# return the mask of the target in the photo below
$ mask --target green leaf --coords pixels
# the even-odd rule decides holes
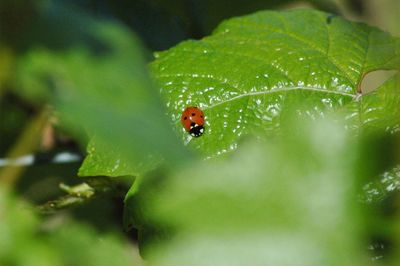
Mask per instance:
[[[144,196],[137,202],[146,212],[148,221],[171,229],[173,237],[149,250],[149,261],[156,260],[155,265],[292,265],[347,265],[364,265],[364,241],[361,234],[362,230],[360,208],[356,203],[357,149],[341,126],[327,120],[310,125],[307,121],[299,121],[291,123],[298,129],[296,134],[288,132],[284,136],[271,140],[245,143],[227,161],[205,161],[177,171],[166,178],[161,178],[159,174],[154,182],[150,182],[144,185],[138,195]],[[161,184],[155,193],[150,193],[154,190],[154,184]]]
[[[150,65],[161,88],[161,92],[168,108],[169,117],[174,124],[174,129],[189,146],[209,158],[235,149],[241,136],[251,133],[274,135],[279,129],[281,118],[288,114],[288,107],[300,102],[308,108],[301,114],[311,118],[323,117],[329,112],[339,109],[350,103],[355,106],[360,106],[362,95],[360,85],[363,76],[372,70],[400,68],[400,40],[376,28],[345,20],[340,17],[312,10],[294,10],[283,12],[265,11],[242,17],[230,19],[221,24],[211,36],[197,41],[186,41],[167,51],[157,54],[157,59]],[[183,129],[180,123],[180,116],[183,109],[192,105],[202,108],[206,116],[206,130],[202,137],[193,139]],[[369,109],[361,109],[355,113],[348,113],[361,119]],[[384,95],[368,95],[369,101],[380,101],[376,98],[390,98]],[[377,118],[387,115],[384,110]]]
[[[125,176],[127,175],[131,176],[135,176],[139,173],[142,165],[136,164],[136,168],[132,163],[128,164],[126,160],[121,155],[116,147],[111,147],[105,143],[100,141],[96,141],[96,137],[92,137],[87,147],[87,155],[79,170],[79,176],[84,176],[101,175],[113,177]]]

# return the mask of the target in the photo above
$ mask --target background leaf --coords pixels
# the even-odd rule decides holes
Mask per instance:
[[[1,265],[96,265],[110,265],[110,263],[117,265],[140,265],[141,262],[136,251],[127,249],[127,243],[117,234],[100,234],[86,226],[75,222],[66,222],[62,225],[49,221],[47,227],[34,212],[34,209],[25,202],[18,200],[2,187],[0,190],[0,215],[2,218],[0,221],[0,261]]]

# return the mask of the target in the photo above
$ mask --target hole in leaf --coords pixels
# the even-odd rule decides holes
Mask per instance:
[[[371,92],[375,90],[394,75],[397,73],[397,70],[376,70],[378,71],[373,71],[366,74],[363,78],[359,87],[360,88],[362,93],[365,94]]]

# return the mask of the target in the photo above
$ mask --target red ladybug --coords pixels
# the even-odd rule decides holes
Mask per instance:
[[[195,137],[200,137],[204,132],[204,113],[197,107],[187,107],[183,112],[181,118],[181,122],[186,131],[192,136]]]

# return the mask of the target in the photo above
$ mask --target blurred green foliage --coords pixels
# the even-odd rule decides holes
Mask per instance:
[[[400,39],[377,28],[347,20],[336,13],[363,15],[368,5],[359,1],[345,1],[349,10],[333,1],[311,0],[306,4],[335,14],[312,10],[280,11],[263,11],[241,17],[237,16],[265,9],[280,9],[300,5],[295,1],[211,1],[179,0],[123,1],[93,0],[56,1],[0,0],[0,156],[22,155],[32,149],[23,145],[23,136],[45,135],[45,129],[30,121],[44,113],[49,125],[57,121],[55,131],[60,133],[52,151],[71,145],[75,148],[87,147],[87,156],[82,165],[73,164],[64,166],[43,165],[17,171],[12,167],[0,167],[0,265],[142,265],[137,249],[153,265],[397,265],[400,256],[399,219],[399,180],[400,79],[397,73],[372,92],[364,92],[360,82],[368,72],[384,69],[400,70]],[[197,105],[206,112],[205,135],[194,140],[180,126],[181,111],[188,105]],[[121,222],[133,231],[122,234]],[[37,151],[39,140],[33,139]],[[31,205],[45,203],[38,208]]]
[[[1,265],[106,265],[132,265],[139,264],[139,259],[135,255],[134,250],[129,250],[126,244],[117,233],[101,236],[92,229],[86,225],[74,223],[70,224],[66,223],[55,230],[50,222],[40,224],[37,215],[34,214],[32,207],[17,199],[8,191],[1,187],[0,196],[0,214],[1,218],[0,229],[1,234],[0,241],[0,261]]]
[[[161,193],[154,193],[137,203],[151,209],[146,212],[155,222],[165,224],[176,232],[170,242],[155,251],[149,248],[149,252],[156,257],[159,265],[348,265],[364,265],[366,258],[363,248],[366,244],[362,219],[366,219],[355,197],[357,184],[357,148],[342,127],[329,120],[312,124],[303,120],[289,123],[297,128],[297,133],[286,132],[280,137],[264,141],[251,141],[244,143],[232,157],[222,162],[200,162],[179,171],[164,182],[164,187]],[[148,190],[152,189],[155,183],[150,183]]]

